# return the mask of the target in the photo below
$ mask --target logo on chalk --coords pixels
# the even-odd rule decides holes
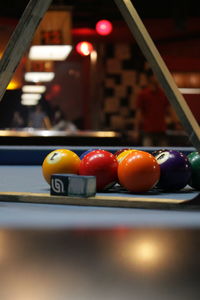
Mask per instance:
[[[64,193],[64,185],[62,181],[60,179],[56,178],[54,179],[52,179],[51,182],[51,186],[53,191],[57,193]]]

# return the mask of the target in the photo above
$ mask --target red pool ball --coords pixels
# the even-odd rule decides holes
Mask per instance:
[[[148,153],[143,151],[135,150],[130,153],[119,163],[118,170],[118,176],[120,184],[124,187],[129,191],[135,193],[144,193],[148,191],[155,186],[159,179],[160,175],[160,168],[156,160],[152,155]]]
[[[81,161],[80,163],[79,172],[80,175],[91,175],[96,176],[97,190],[98,191],[102,191],[106,189],[117,181],[117,173],[118,163],[116,157],[111,153],[107,151],[103,150],[94,150],[86,155]]]

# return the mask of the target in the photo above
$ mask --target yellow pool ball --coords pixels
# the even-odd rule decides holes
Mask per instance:
[[[137,151],[134,149],[129,149],[125,150],[118,155],[117,158],[118,163],[121,163],[128,154],[134,151]]]
[[[46,181],[50,184],[51,176],[53,174],[78,174],[79,170],[80,160],[79,156],[74,152],[70,150],[64,149],[58,149],[49,153],[45,158],[42,165],[42,172],[44,177]]]

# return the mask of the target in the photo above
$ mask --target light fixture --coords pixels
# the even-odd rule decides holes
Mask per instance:
[[[90,55],[90,54],[93,50],[93,45],[90,43],[86,41],[81,41],[83,42],[79,42],[76,46],[76,51],[83,56],[87,56]]]
[[[32,100],[29,101],[23,100],[21,102],[22,105],[29,106],[34,106],[38,104],[38,101]]]
[[[14,80],[10,81],[10,82],[7,87],[6,89],[9,90],[13,90],[21,88],[20,87],[20,83]]]
[[[24,85],[22,88],[23,93],[44,93],[46,91],[46,87],[42,85]]]
[[[94,50],[91,52],[90,59],[91,57],[91,61],[94,65],[97,61],[97,52],[98,51]]]
[[[29,53],[29,59],[32,60],[46,60],[61,61],[66,59],[70,53],[72,49],[72,46],[70,45],[33,45],[35,46],[31,46]]]
[[[33,101],[31,100],[35,101],[39,101],[41,98],[41,94],[31,93],[25,93],[21,95],[21,99],[24,101]]]
[[[183,94],[200,94],[200,88],[179,88],[180,92]]]
[[[34,83],[41,82],[48,82],[52,80],[53,80],[54,76],[55,76],[54,72],[28,72],[26,73],[25,74],[25,80],[28,82],[36,82]]]
[[[99,35],[109,35],[112,31],[112,23],[110,21],[106,20],[101,20],[97,22],[96,25],[96,30]]]

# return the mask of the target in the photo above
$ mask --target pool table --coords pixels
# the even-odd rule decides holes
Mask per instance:
[[[7,201],[1,203],[0,218],[0,226],[5,224],[8,226],[14,225],[18,227],[22,226],[26,228],[30,226],[36,227],[51,226],[60,227],[64,226],[75,227],[79,226],[102,227],[111,227],[118,224],[125,225],[154,224],[161,225],[166,223],[170,226],[174,224],[200,224],[199,211],[199,191],[188,190],[175,193],[159,193],[152,191],[143,195],[135,195],[114,189],[106,193],[97,193],[96,197],[84,198],[50,196],[49,187],[42,176],[41,167],[42,161],[49,152],[60,147],[38,146],[0,146],[1,179],[0,184],[0,201]],[[87,148],[86,146],[82,147],[66,147],[81,155]],[[113,152],[120,148],[116,147],[104,147],[102,148]],[[194,150],[191,148],[183,148],[182,151],[186,154]],[[151,152],[156,148],[144,148],[142,149]],[[38,210],[36,221],[35,217],[34,209]],[[177,210],[186,210],[183,212],[177,213]],[[10,209],[10,213],[4,212]]]
[[[200,261],[199,257],[200,239],[200,228],[199,191],[189,191],[173,194],[158,195],[150,193],[143,195],[128,195],[116,191],[97,195],[100,200],[87,203],[89,199],[65,199],[58,197],[51,202],[49,194],[49,187],[42,177],[41,164],[47,153],[58,147],[38,146],[0,146],[1,177],[0,184],[0,284],[0,299],[9,300],[18,299],[63,300],[67,299],[80,300],[122,299],[151,300],[170,299],[174,300],[199,299],[199,290]],[[87,147],[67,147],[80,155]],[[115,153],[118,147],[103,147]],[[192,152],[193,148],[183,148],[184,153]],[[189,204],[185,205],[188,199],[196,199]],[[152,151],[156,148],[146,148],[145,151]],[[108,200],[102,203],[102,197]]]

